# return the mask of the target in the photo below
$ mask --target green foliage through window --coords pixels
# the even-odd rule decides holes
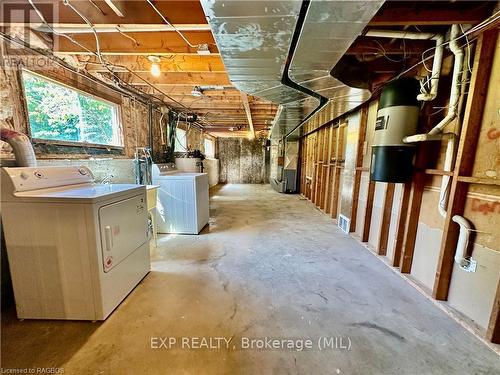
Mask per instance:
[[[44,78],[27,72],[23,72],[23,80],[28,109],[29,119],[32,137],[36,139],[77,142],[118,146],[123,146],[122,138],[117,119],[117,107],[107,102],[100,100]]]

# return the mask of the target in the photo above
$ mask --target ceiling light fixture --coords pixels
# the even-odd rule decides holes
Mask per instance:
[[[204,94],[203,93],[199,86],[194,86],[191,92],[191,95],[194,97],[200,97]]]
[[[148,60],[152,63],[151,66],[150,70],[151,74],[155,77],[159,77],[161,74],[161,70],[159,65],[160,61],[160,58],[157,56],[148,56]]]

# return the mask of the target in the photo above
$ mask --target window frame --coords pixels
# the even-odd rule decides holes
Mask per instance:
[[[113,150],[113,153],[124,154],[125,148],[125,136],[122,121],[122,113],[120,104],[103,98],[88,92],[79,88],[73,87],[54,78],[46,76],[37,72],[22,68],[20,72],[20,83],[22,88],[26,119],[27,129],[27,133],[34,146],[41,145],[43,148],[46,144],[50,149],[50,145],[56,147],[55,153],[61,153],[59,151],[66,153],[81,153],[70,150],[75,149],[78,151],[81,149],[90,149],[88,153],[93,154],[92,149],[96,150],[98,155],[103,150]],[[111,145],[79,141],[70,141],[46,139],[33,137],[29,116],[28,106],[25,86],[23,76],[25,72],[29,74],[77,92],[77,93],[108,104],[114,109],[116,125],[122,141],[122,145]],[[62,150],[58,150],[56,146],[61,146]]]
[[[177,142],[183,149],[181,150],[177,150],[175,147],[175,152],[180,153],[184,153],[188,152],[188,147],[187,132],[185,129],[178,127],[175,130],[176,134],[175,135],[175,145],[177,145]],[[183,138],[185,143],[186,144],[182,145],[179,139],[179,136],[178,131],[180,130],[184,132]]]
[[[204,146],[205,154],[206,158],[213,159],[215,159],[215,142],[213,139],[209,138],[204,138]],[[212,151],[213,151],[211,155],[209,156],[206,151],[206,141],[211,142],[212,146]]]

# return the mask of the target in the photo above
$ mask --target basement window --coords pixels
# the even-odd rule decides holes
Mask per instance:
[[[175,150],[177,152],[184,152],[188,151],[187,148],[187,143],[186,132],[184,129],[178,128],[176,130]]]
[[[205,139],[204,142],[204,146],[205,156],[208,158],[214,158],[215,154],[214,145],[214,141],[210,139]]]
[[[123,147],[123,134],[118,119],[118,105],[93,96],[36,74],[24,70],[22,76],[29,117],[30,133],[33,140],[38,141],[65,144],[99,145],[119,147]]]

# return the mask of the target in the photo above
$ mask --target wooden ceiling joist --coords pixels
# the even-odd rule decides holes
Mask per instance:
[[[177,32],[161,32],[157,33],[141,32],[134,32],[124,35],[113,33],[103,33],[99,34],[99,42],[102,55],[150,55],[167,56],[175,54],[197,54],[197,48],[190,47]],[[209,31],[186,31],[183,34],[192,45],[208,44],[209,49],[212,54],[219,54],[211,32]],[[66,38],[56,35],[54,38],[54,52],[61,54],[89,54],[89,52]],[[76,34],[72,36],[77,42],[94,52],[96,51],[95,38],[94,34]]]
[[[160,77],[154,77],[149,73],[137,73],[143,80],[135,76],[128,74],[126,78],[129,84],[137,86],[149,86],[144,80],[158,87],[181,84],[182,85],[189,84],[194,86],[201,85],[226,85],[231,84],[226,73],[213,73],[215,72],[203,73],[177,72],[168,72],[166,73],[162,73]]]
[[[408,26],[415,25],[419,26],[430,25],[474,24],[478,23],[490,16],[496,2],[493,1],[489,3],[474,1],[458,1],[454,2],[444,1],[435,1],[431,2],[425,1],[414,2],[402,1],[387,1],[369,23],[369,26]]]
[[[172,55],[174,56],[160,57],[159,63],[161,72],[195,72],[199,73],[204,72],[225,72],[224,64],[219,56],[215,56],[209,55],[205,56],[201,55]],[[122,66],[125,68],[112,68],[116,72],[126,72],[125,67],[132,71],[145,73],[150,71],[151,63],[146,56],[107,56],[106,61],[113,65]],[[91,57],[89,61],[85,61],[87,71],[92,72],[107,72],[108,70],[99,62],[97,58]]]
[[[384,52],[382,53],[386,55],[400,55],[404,53],[406,55],[420,55],[425,51],[435,46],[435,42],[428,40],[410,40],[379,38],[377,39],[360,35],[349,48],[346,53],[346,55],[373,54]]]
[[[116,3],[120,3],[120,1],[106,0],[104,0],[105,2],[108,6],[118,17],[123,18],[125,17],[125,14]]]
[[[124,17],[120,16],[111,9],[105,0],[93,0],[94,5],[89,1],[72,1],[72,4],[86,17],[95,25],[105,24],[132,25],[161,25],[165,23],[157,13],[143,0],[112,0],[112,2]],[[168,19],[171,24],[206,24],[206,18],[199,1],[189,0],[164,0],[160,1],[155,1],[155,5],[164,16]],[[41,2],[34,1],[48,23],[61,23],[85,25],[84,20],[70,8],[64,5],[63,1],[51,0]],[[40,23],[38,19],[31,19],[30,11],[32,8],[26,0],[25,4],[19,2],[15,2],[15,9],[19,9],[18,16],[25,18],[15,21],[27,24],[36,22]],[[99,11],[97,7],[104,11]],[[26,12],[21,11],[24,8]]]

